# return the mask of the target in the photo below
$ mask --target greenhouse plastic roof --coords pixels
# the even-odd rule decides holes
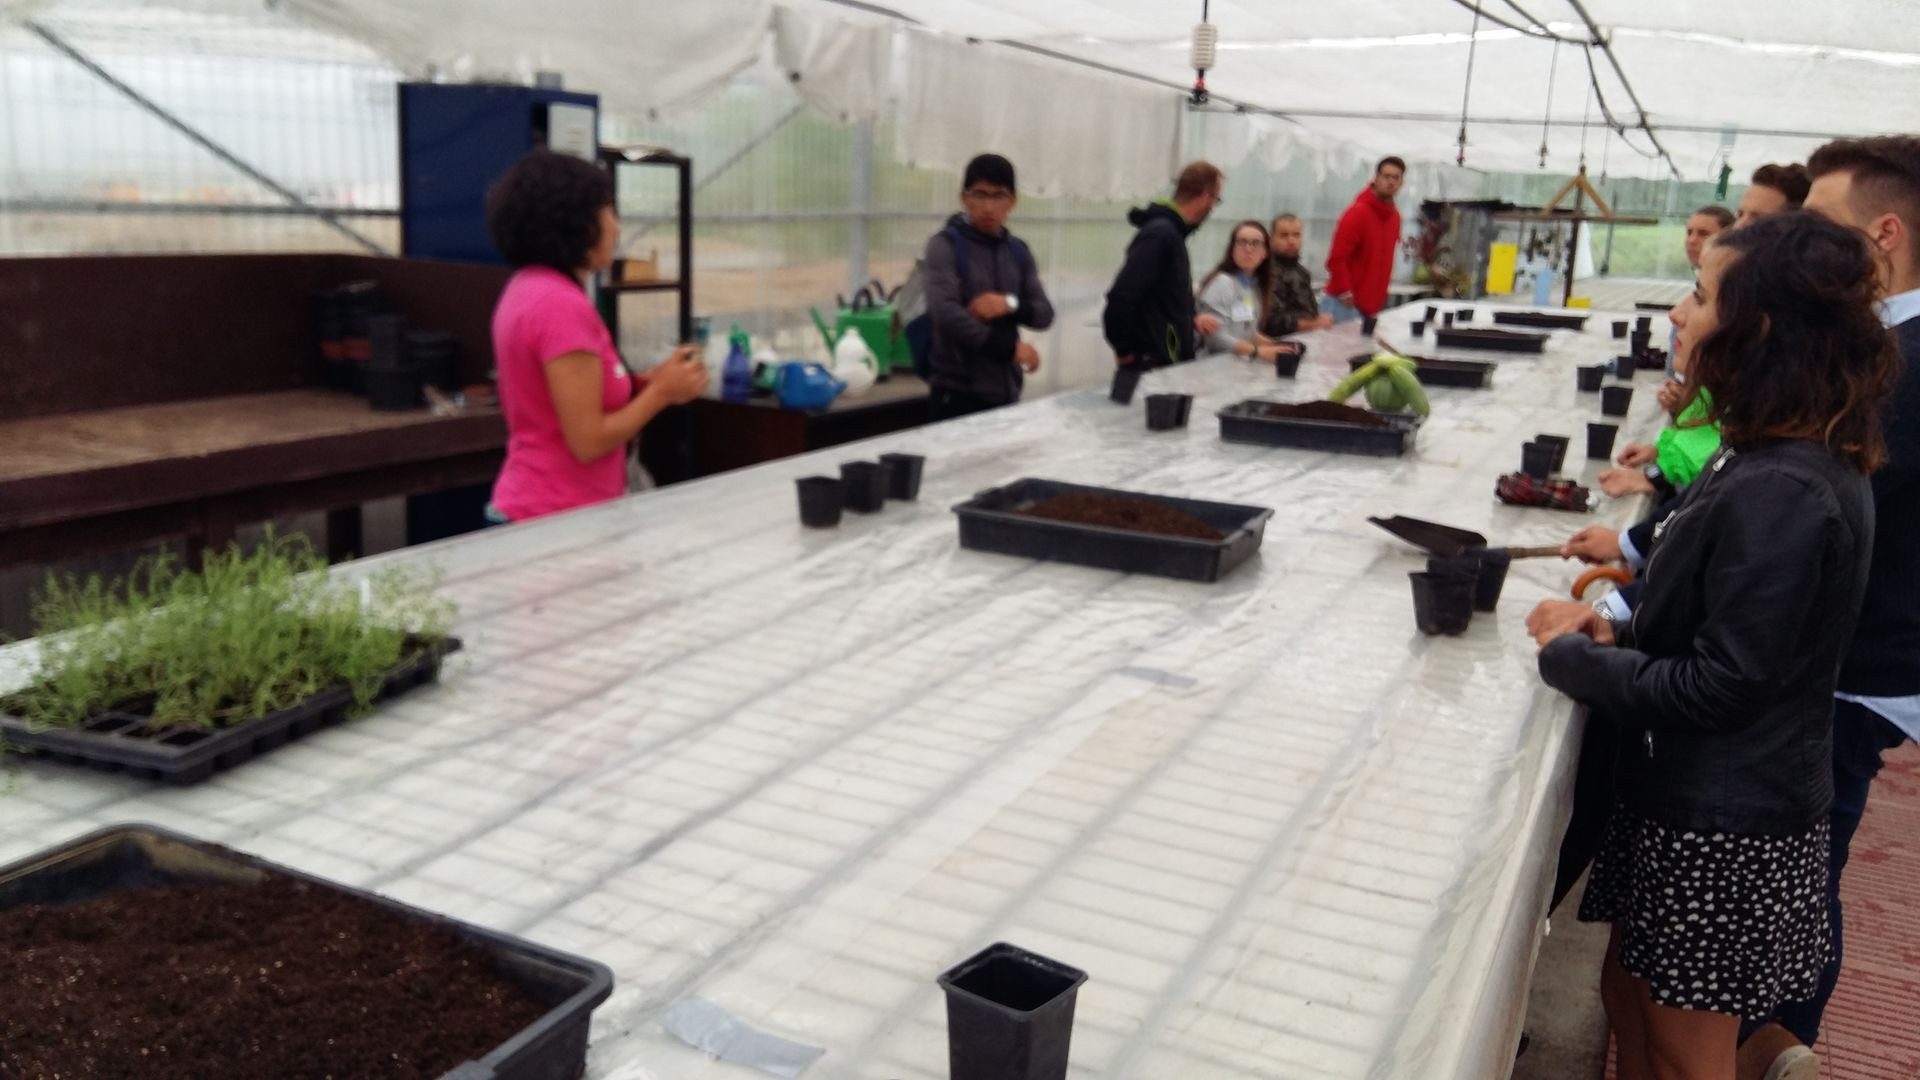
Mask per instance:
[[[1718,165],[1722,126],[1737,129],[1731,160],[1740,176],[1767,160],[1801,160],[1822,135],[1898,132],[1916,127],[1911,102],[1920,97],[1920,5],[1906,0],[1835,0],[1816,4],[1776,0],[1584,0],[1584,7],[1607,36],[1660,138],[1689,180],[1708,179]],[[1280,4],[1254,0],[1212,0],[1210,18],[1220,32],[1220,60],[1207,79],[1213,93],[1273,110],[1435,114],[1427,121],[1299,117],[1315,133],[1423,160],[1453,160],[1474,14],[1442,0],[1349,0]],[[1020,0],[889,0],[888,6],[937,30],[991,40],[1011,40],[1189,85],[1188,41],[1202,5],[1161,0],[1085,0],[1039,5]],[[1470,96],[1473,115],[1526,121],[1512,126],[1469,122],[1467,165],[1499,170],[1536,168],[1555,45],[1483,21]],[[1588,112],[1588,74],[1582,50],[1562,45],[1552,83],[1552,117],[1577,126]],[[1571,0],[1529,0],[1517,5],[1561,37],[1590,38]],[[1596,49],[1600,91],[1615,115],[1630,124],[1638,117],[1618,77]],[[1549,167],[1570,173],[1578,162],[1578,126],[1551,132]],[[1615,142],[1611,166],[1624,175],[1641,175],[1635,152]],[[1511,3],[1485,0],[1484,11],[1524,25]],[[1761,130],[1809,132],[1811,139],[1755,134]],[[1590,148],[1597,172],[1602,150],[1597,133]],[[1644,150],[1652,148],[1642,133],[1627,140]]]
[[[1615,501],[1593,516],[1497,505],[1491,488],[1537,431],[1579,436],[1598,395],[1576,394],[1572,369],[1615,350],[1598,312],[1588,333],[1554,332],[1547,355],[1500,357],[1492,390],[1433,390],[1434,412],[1407,458],[1374,459],[1221,442],[1212,412],[1241,398],[1322,396],[1365,344],[1353,326],[1315,335],[1296,382],[1228,357],[1150,374],[1140,390],[1196,393],[1190,429],[1158,434],[1093,388],[345,566],[341,574],[396,564],[442,567],[466,646],[440,682],[185,789],[65,766],[24,764],[0,798],[0,864],[116,821],[146,821],[603,961],[616,971],[616,991],[595,1016],[588,1074],[596,1080],[746,1080],[764,1073],[711,1059],[662,1030],[664,1012],[697,997],[755,1029],[826,1050],[807,1080],[947,1075],[939,972],[998,939],[1085,969],[1071,1049],[1076,1076],[1483,1080],[1511,1066],[1579,739],[1573,703],[1542,685],[1523,617],[1537,599],[1563,593],[1578,567],[1548,558],[1515,563],[1499,609],[1450,639],[1415,632],[1407,576],[1424,557],[1368,525],[1366,515],[1406,513],[1478,530],[1504,544],[1554,543],[1588,521],[1624,522],[1641,504]],[[1024,474],[1271,507],[1263,549],[1217,584],[1205,585],[959,550],[952,504]],[[823,531],[798,526],[792,480],[883,451],[928,455],[922,497]],[[1661,419],[1647,372],[1623,435],[1649,438]],[[0,691],[22,682],[34,642],[0,649]],[[1382,318],[1382,333],[1404,343],[1406,312]],[[1597,465],[1574,454],[1566,472],[1590,479]]]
[[[1470,93],[1466,89],[1475,13],[1447,0],[1323,0],[1317,4],[1211,0],[1211,19],[1220,32],[1220,60],[1207,81],[1218,99],[1285,114],[1290,138],[1342,164],[1391,152],[1424,163],[1453,163],[1464,92],[1468,108],[1466,165],[1491,172],[1540,169],[1542,125],[1549,116],[1547,170],[1575,172],[1584,149],[1595,173],[1656,179],[1671,175],[1654,150],[1626,86],[1600,51],[1533,35],[1592,41],[1580,4],[1608,40],[1655,133],[1686,180],[1711,180],[1729,162],[1738,181],[1766,161],[1801,160],[1828,136],[1893,132],[1914,127],[1910,103],[1920,99],[1920,5],[1907,0],[1483,0],[1485,12],[1529,31],[1481,22]],[[1135,145],[1151,146],[1151,174],[1162,181],[1174,154],[1159,148],[1181,105],[1173,87],[1191,85],[1187,43],[1201,4],[1163,0],[890,0],[884,5],[816,0],[714,0],[670,7],[605,0],[529,6],[516,0],[126,0],[0,0],[0,17],[26,18],[45,9],[175,8],[199,15],[283,13],[330,29],[377,51],[413,76],[528,79],[538,70],[564,71],[571,85],[595,89],[615,110],[669,109],[699,101],[734,76],[769,57],[798,78],[796,90],[829,113],[858,117],[927,87],[941,88],[944,116],[968,135],[979,133],[1027,161],[1077,132],[1128,134],[1130,145],[1107,160],[1143,160]],[[973,49],[1011,54],[1010,42],[1118,70],[1122,77],[1054,59],[1023,67]],[[1047,188],[1110,195],[1079,181],[1057,182],[1050,167],[1035,177]],[[1600,102],[1629,130],[1623,137],[1606,135]],[[1122,177],[1108,187],[1140,193],[1138,177]],[[1589,93],[1589,56],[1600,93]]]

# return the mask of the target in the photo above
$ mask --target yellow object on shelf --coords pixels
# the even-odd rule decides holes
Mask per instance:
[[[1487,276],[1486,293],[1496,295],[1507,295],[1513,293],[1518,257],[1518,244],[1497,243],[1491,245]]]
[[[1591,309],[1591,298],[1582,296],[1576,296],[1568,299],[1566,306],[1570,308],[1583,309]]]

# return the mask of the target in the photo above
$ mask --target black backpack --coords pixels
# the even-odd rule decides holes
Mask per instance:
[[[914,373],[924,381],[931,377],[930,363],[932,324],[927,310],[923,259],[917,261],[913,271],[896,295],[894,323],[897,334],[904,335],[909,347]],[[970,276],[970,245],[954,225],[948,224],[938,235],[946,236],[953,250],[956,274],[961,286],[963,304],[972,301],[967,292]],[[1035,264],[1028,245],[1008,231],[1005,235],[1014,250],[1024,283],[1025,275],[1035,271]]]

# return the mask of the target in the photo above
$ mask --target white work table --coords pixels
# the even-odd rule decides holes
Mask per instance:
[[[1243,397],[1321,397],[1364,347],[1353,325],[1314,335],[1297,381],[1224,357],[1149,375],[1130,409],[1091,389],[355,564],[344,572],[396,562],[442,566],[467,646],[433,687],[184,790],[54,764],[26,763],[0,802],[0,861],[114,822],[148,821],[597,959],[615,969],[616,993],[596,1014],[587,1075],[605,1080],[766,1075],[710,1059],[666,1034],[655,1018],[676,1000],[700,995],[763,1030],[827,1050],[807,1078],[944,1078],[947,1060],[939,972],[1000,939],[1084,969],[1071,1054],[1075,1077],[1462,1078],[1502,1077],[1512,1062],[1578,743],[1572,703],[1541,686],[1523,617],[1539,598],[1562,595],[1580,568],[1552,559],[1515,563],[1497,614],[1479,614],[1464,637],[1427,639],[1415,632],[1407,576],[1425,557],[1366,523],[1367,515],[1407,514],[1483,531],[1495,545],[1556,543],[1587,523],[1623,524],[1633,507],[1615,502],[1590,515],[1499,506],[1492,489],[1536,432],[1571,436],[1566,472],[1592,485],[1584,423],[1600,418],[1598,394],[1575,394],[1573,365],[1611,357],[1610,314],[1595,312],[1589,333],[1554,332],[1547,356],[1501,356],[1492,390],[1430,390],[1434,409],[1408,458],[1355,457],[1222,443],[1213,411]],[[959,550],[952,504],[1023,475],[1272,507],[1262,552],[1216,585],[1193,584]],[[928,455],[921,499],[820,532],[798,526],[792,480],[887,450]],[[1163,389],[1197,394],[1188,430],[1145,431],[1142,398]],[[1656,375],[1642,374],[1620,446],[1657,430]],[[0,653],[0,688],[19,682],[32,643]],[[1398,344],[1420,303],[1382,317],[1381,331]]]

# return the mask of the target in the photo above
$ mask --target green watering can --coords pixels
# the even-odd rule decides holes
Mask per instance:
[[[893,327],[894,315],[893,294],[876,279],[855,293],[850,303],[843,297],[836,297],[839,308],[834,328],[830,331],[824,318],[817,308],[811,309],[812,316],[831,355],[841,337],[850,330],[859,334],[875,357],[880,360],[882,374],[895,370],[912,369],[911,349],[904,335],[895,334]]]

